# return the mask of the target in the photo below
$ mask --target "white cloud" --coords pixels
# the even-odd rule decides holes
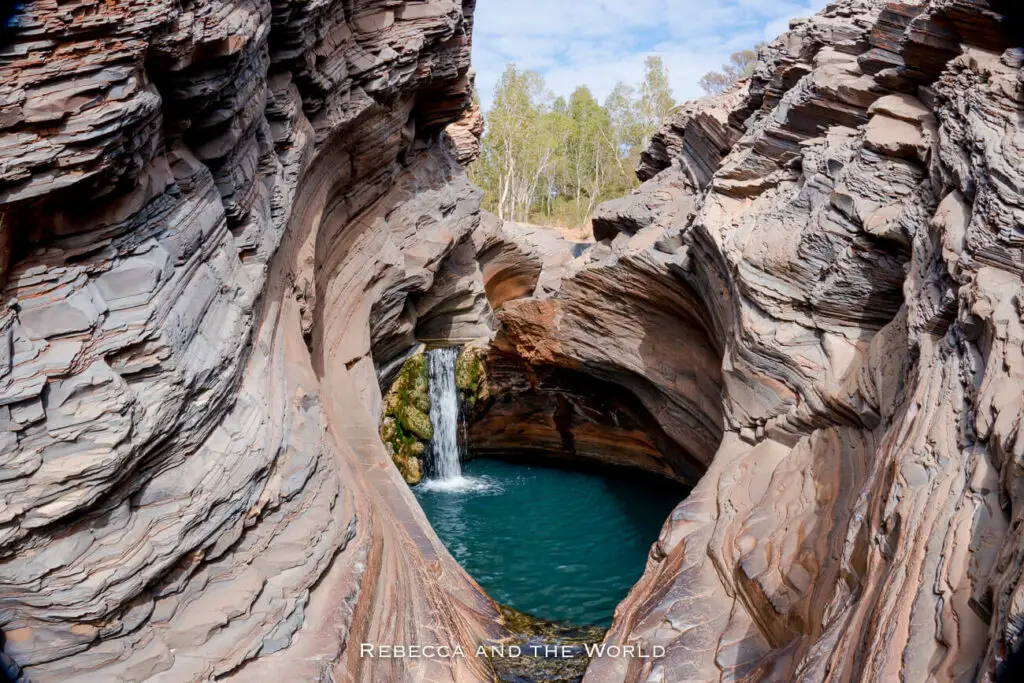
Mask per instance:
[[[478,0],[474,31],[474,63],[477,73],[477,86],[486,109],[502,71],[509,62],[541,73],[554,94],[568,96],[577,85],[587,85],[601,101],[619,80],[635,84],[642,78],[644,58],[659,54],[668,66],[675,96],[680,101],[701,95],[698,82],[703,74],[725,62],[731,53],[772,37],[786,29],[791,18],[814,14],[829,0]]]

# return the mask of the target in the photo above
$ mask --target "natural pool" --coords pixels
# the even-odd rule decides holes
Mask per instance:
[[[479,458],[464,465],[464,479],[440,484],[428,481],[414,490],[431,524],[454,557],[494,600],[526,613],[552,621],[565,621],[579,625],[610,625],[615,608],[643,572],[649,550],[670,512],[686,493],[681,487],[630,473],[587,472]]]

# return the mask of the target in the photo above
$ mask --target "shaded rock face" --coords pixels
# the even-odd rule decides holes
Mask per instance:
[[[601,258],[609,249],[593,249],[575,263],[558,287],[539,297],[508,302],[498,314],[501,325],[493,346],[501,352],[519,358],[534,366],[551,365],[569,369],[613,386],[621,386],[638,399],[646,412],[654,416],[681,453],[676,474],[689,478],[700,472],[712,459],[722,435],[722,355],[716,339],[709,335],[715,323],[696,292],[677,276],[688,261],[687,253],[655,248]]]
[[[669,437],[636,397],[620,386],[593,378],[579,372],[549,365],[531,366],[520,359],[492,351],[485,359],[488,400],[469,411],[467,446],[472,456],[553,460],[576,466],[600,464],[642,469],[675,480],[693,484],[699,479],[704,466],[689,459],[689,455]]]
[[[496,345],[509,354],[592,374],[629,387],[667,432],[708,467],[700,483],[669,519],[651,553],[646,573],[618,609],[607,643],[667,648],[662,660],[598,659],[589,666],[586,681],[659,680],[1016,680],[1013,661],[1023,644],[1021,537],[1024,385],[1024,240],[1024,32],[1016,3],[946,0],[895,3],[869,0],[839,0],[813,19],[800,21],[762,52],[754,77],[727,94],[686,107],[665,125],[642,160],[640,191],[599,210],[594,229],[607,238],[552,293],[506,304]]]
[[[378,374],[406,354],[420,314],[410,299],[428,295],[441,265],[479,224],[479,199],[453,155],[461,146],[440,135],[468,106],[472,0],[430,0],[414,3],[280,0],[26,3],[0,54],[0,222],[4,301],[0,324],[0,619],[6,651],[34,681],[161,680],[475,680],[490,674],[478,660],[361,660],[352,652],[360,641],[464,645],[498,634],[496,609],[448,555],[430,529],[376,435],[381,406]]]

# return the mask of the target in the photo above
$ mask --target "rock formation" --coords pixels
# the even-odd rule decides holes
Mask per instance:
[[[0,49],[0,433],[0,619],[5,651],[35,681],[154,680],[491,680],[485,659],[361,659],[359,642],[473,646],[506,635],[499,611],[441,547],[381,441],[382,393],[423,341],[491,342],[473,447],[499,453],[526,439],[549,454],[639,466],[697,486],[666,523],[643,577],[619,608],[607,643],[666,647],[664,659],[594,659],[586,680],[1012,680],[1011,661],[1024,645],[1024,435],[1024,23],[1014,0],[839,0],[763,49],[754,76],[721,96],[686,105],[667,121],[642,159],[638,192],[599,208],[592,247],[485,216],[462,167],[478,153],[479,112],[471,107],[470,44],[474,0],[161,0],[40,2],[20,10]]]
[[[496,346],[535,363],[578,369],[628,388],[707,471],[693,492],[673,513],[651,553],[646,573],[617,611],[607,643],[667,647],[664,659],[600,659],[589,667],[586,681],[827,680],[1018,680],[1011,661],[1024,645],[1024,568],[1021,556],[1024,344],[1024,24],[1016,4],[970,0],[879,1],[841,0],[763,49],[754,78],[721,96],[683,107],[659,132],[641,163],[641,190],[599,209],[594,232],[607,241],[551,295],[506,303]]]
[[[423,353],[418,353],[406,360],[384,399],[380,435],[390,457],[408,484],[415,485],[421,481],[424,469],[422,459],[428,445],[435,434],[430,420],[431,400],[429,394],[429,376],[427,359]]]
[[[464,645],[499,634],[495,608],[445,552],[384,452],[376,428],[381,399],[376,373],[406,353],[418,318],[412,299],[429,292],[440,264],[479,224],[479,199],[454,157],[469,160],[465,127],[448,138],[441,132],[470,106],[469,54],[473,1],[158,0],[113,2],[26,2],[0,53],[0,224],[5,282],[0,351],[0,614],[6,651],[33,681],[164,680],[435,680],[483,678],[488,670],[480,660],[368,660],[357,657],[360,641]]]

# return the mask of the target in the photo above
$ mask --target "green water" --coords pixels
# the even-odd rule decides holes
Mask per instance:
[[[493,599],[516,609],[551,621],[566,621],[579,625],[609,625],[615,608],[642,574],[650,547],[657,538],[664,521],[687,491],[652,480],[611,474],[581,472],[479,458],[465,465],[464,479],[443,484],[427,482],[414,490],[435,531],[456,559]]]

